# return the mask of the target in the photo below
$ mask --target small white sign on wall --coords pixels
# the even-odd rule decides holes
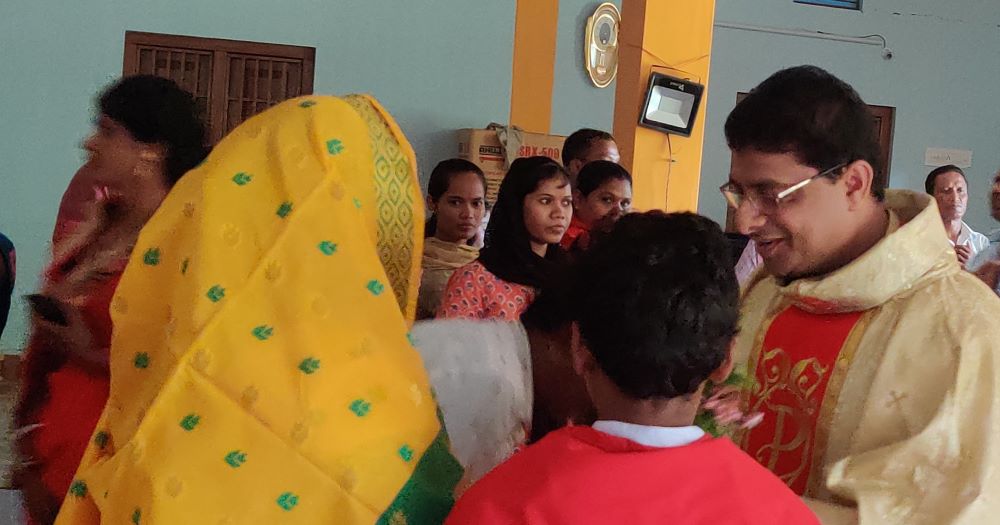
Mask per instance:
[[[951,164],[961,168],[968,168],[972,166],[972,156],[973,152],[970,150],[965,150],[942,148],[934,148],[928,147],[925,152],[925,166],[942,166]]]

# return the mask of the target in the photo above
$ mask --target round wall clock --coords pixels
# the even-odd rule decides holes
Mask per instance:
[[[616,5],[610,2],[601,4],[588,19],[585,33],[584,52],[585,67],[593,84],[599,88],[605,88],[613,81],[617,73],[618,65],[618,37],[621,18],[620,12]]]

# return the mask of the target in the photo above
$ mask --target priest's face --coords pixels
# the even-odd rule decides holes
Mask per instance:
[[[731,187],[745,196],[735,210],[736,224],[739,231],[754,241],[769,273],[785,281],[828,273],[844,264],[840,255],[856,233],[851,225],[854,206],[847,174],[858,168],[859,161],[831,171],[830,176],[817,176],[827,169],[838,168],[832,165],[821,170],[800,163],[793,153],[774,154],[749,149],[733,153],[730,180]],[[781,193],[805,181],[810,182],[780,198]]]

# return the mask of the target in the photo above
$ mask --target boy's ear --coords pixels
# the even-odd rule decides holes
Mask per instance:
[[[728,378],[732,372],[735,364],[733,360],[733,349],[735,345],[735,337],[731,342],[726,352],[726,357],[720,366],[709,376],[709,380],[717,384],[723,383]]]

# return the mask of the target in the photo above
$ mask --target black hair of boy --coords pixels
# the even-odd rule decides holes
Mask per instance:
[[[800,163],[822,171],[858,160],[866,160],[875,170],[871,193],[879,200],[883,200],[887,181],[887,173],[881,173],[880,148],[874,134],[874,119],[867,106],[851,86],[821,68],[805,65],[782,70],[772,75],[749,93],[729,115],[725,124],[725,133],[729,147],[734,151],[754,150],[773,154],[792,153]]]
[[[614,142],[614,137],[608,132],[587,128],[583,128],[569,135],[564,142],[561,156],[563,165],[568,167],[572,160],[583,160],[587,157],[587,153],[595,143],[603,141],[610,141]]]
[[[946,173],[957,173],[961,175],[968,185],[967,177],[962,169],[955,165],[944,165],[936,168],[929,173],[925,181],[925,190],[927,194],[933,195],[935,191],[935,186],[937,177]]]
[[[572,301],[581,339],[601,369],[624,394],[634,399],[671,398],[693,394],[727,359],[738,322],[739,292],[728,243],[720,227],[711,220],[695,214],[652,212],[628,215],[619,220],[610,234],[582,255],[578,263]]]
[[[577,185],[575,189],[579,191],[584,197],[588,196],[607,182],[615,180],[622,180],[627,181],[631,186],[632,182],[632,178],[628,171],[618,163],[604,160],[598,160],[586,164],[581,170],[577,177]]]

